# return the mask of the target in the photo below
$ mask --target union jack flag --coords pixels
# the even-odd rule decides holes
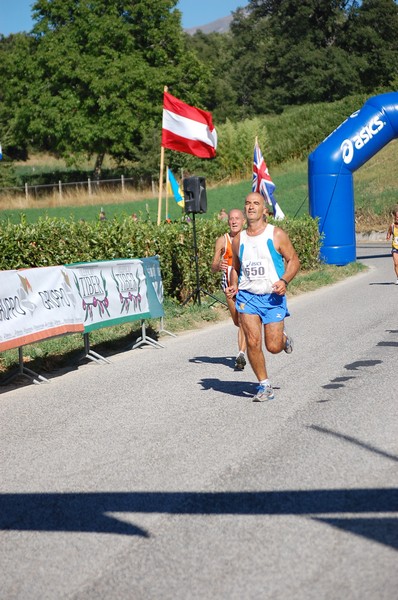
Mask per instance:
[[[258,143],[256,141],[254,149],[253,171],[252,186],[252,192],[259,192],[265,199],[272,208],[275,218],[279,220],[283,219],[285,216],[274,197],[273,193],[276,187],[271,178],[266,164],[263,157]]]

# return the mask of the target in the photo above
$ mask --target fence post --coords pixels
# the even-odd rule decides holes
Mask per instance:
[[[27,201],[29,198],[28,185],[29,184],[25,183],[25,195]]]
[[[59,199],[62,200],[62,183],[59,179],[58,185],[59,193]]]
[[[124,195],[125,190],[125,186],[124,175],[121,175],[121,182],[122,192]]]
[[[91,180],[92,179],[88,178],[88,194],[91,195],[92,193],[91,184]]]

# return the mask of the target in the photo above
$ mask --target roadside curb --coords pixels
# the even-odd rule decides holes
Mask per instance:
[[[366,232],[356,233],[356,241],[386,241],[387,243],[386,236],[386,231],[369,231],[371,232]]]

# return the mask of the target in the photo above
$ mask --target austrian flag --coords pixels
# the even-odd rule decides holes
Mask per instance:
[[[162,147],[194,155],[195,156],[206,159],[215,157],[217,144],[217,134],[212,122],[212,116],[210,112],[190,106],[168,93],[164,91],[162,130]]]

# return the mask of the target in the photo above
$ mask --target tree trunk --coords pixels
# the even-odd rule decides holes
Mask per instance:
[[[94,179],[95,181],[99,181],[101,176],[102,165],[104,160],[105,153],[102,152],[97,154],[97,156],[94,169]]]

